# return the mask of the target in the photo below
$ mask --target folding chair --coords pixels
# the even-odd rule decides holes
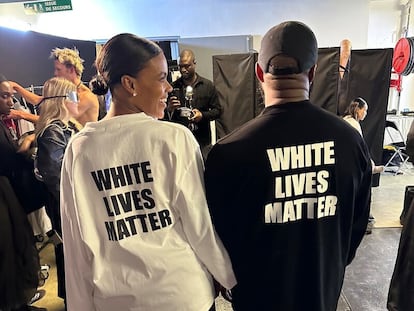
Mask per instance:
[[[393,121],[386,120],[385,128],[385,132],[389,137],[391,142],[384,146],[384,151],[386,150],[390,152],[389,158],[384,165],[385,172],[392,172],[396,175],[404,172],[404,169],[409,169],[407,162],[409,158],[408,154],[406,152],[406,147],[405,140],[401,132],[397,126]]]

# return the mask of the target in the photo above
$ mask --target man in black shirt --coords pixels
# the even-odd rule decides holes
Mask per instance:
[[[313,32],[304,24],[297,22],[285,22],[270,29],[263,38],[256,66],[256,73],[265,94],[265,108],[261,115],[250,121],[215,144],[212,149],[206,162],[205,180],[207,198],[214,225],[230,256],[238,284],[232,290],[234,310],[278,310],[301,311],[306,310],[335,311],[342,286],[346,266],[351,262],[364,235],[368,220],[371,185],[371,164],[368,149],[361,136],[341,119],[309,102],[309,86],[314,77],[318,53],[317,42]]]
[[[174,90],[169,99],[166,116],[171,121],[180,123],[190,128],[200,145],[204,160],[211,148],[211,133],[210,122],[218,118],[221,113],[221,107],[219,103],[217,92],[212,82],[196,73],[196,61],[193,51],[189,50],[184,50],[180,53],[179,66],[181,77],[172,83]]]

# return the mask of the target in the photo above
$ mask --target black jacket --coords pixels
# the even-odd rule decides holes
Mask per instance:
[[[41,176],[43,181],[46,185],[48,190],[59,203],[60,191],[60,174],[64,153],[70,138],[72,136],[73,130],[69,128],[63,123],[57,120],[48,125],[37,137],[37,151],[36,166]]]
[[[203,117],[201,121],[196,124],[196,129],[192,132],[201,146],[205,146],[211,144],[211,135],[210,122],[220,117],[222,109],[218,99],[218,95],[216,89],[211,81],[198,75],[197,74],[197,79],[194,84],[193,91],[192,107],[197,109],[202,113]],[[181,77],[174,82],[172,84],[173,88],[179,89],[179,99],[183,107],[186,103],[185,96],[185,91],[186,87]],[[171,121],[173,121],[188,126],[189,123],[187,119],[179,116],[179,113],[176,109],[171,117]]]
[[[8,129],[0,119],[0,176],[4,176],[7,177],[15,192],[15,193],[26,213],[29,213],[45,205],[46,199],[46,190],[43,184],[35,179],[33,162],[31,159],[27,159],[23,154],[17,153],[18,145],[13,139]]]

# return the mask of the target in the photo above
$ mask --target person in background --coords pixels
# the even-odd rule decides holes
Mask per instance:
[[[348,122],[351,126],[357,130],[359,134],[363,137],[362,129],[360,123],[360,122],[364,120],[367,114],[368,108],[368,104],[363,98],[359,97],[352,100],[350,104],[345,111],[343,118],[346,122]],[[373,160],[371,159],[372,170],[372,174],[378,174],[384,171],[384,166],[382,165],[377,166]],[[375,218],[370,212],[369,220],[366,231],[367,235],[372,233],[372,229],[375,223]]]
[[[45,184],[49,193],[49,199],[47,205],[47,211],[52,222],[52,226],[58,236],[62,236],[60,209],[60,189],[61,169],[64,153],[68,143],[75,130],[69,126],[69,119],[78,115],[78,107],[77,88],[75,84],[63,78],[54,77],[44,83],[42,100],[39,104],[40,108],[39,120],[37,121],[35,130],[37,145],[37,153],[35,163],[35,169],[39,177]],[[55,243],[55,249],[58,284],[58,296],[65,300],[65,281],[63,247],[61,243]]]
[[[359,97],[352,100],[350,104],[346,110],[344,114],[343,119],[347,122],[354,128],[358,131],[359,134],[363,137],[362,129],[360,123],[360,122],[364,120],[367,115],[368,105],[366,101],[363,98]],[[372,174],[380,173],[384,171],[384,165],[377,166],[371,158],[372,168]]]
[[[10,130],[3,121],[3,118],[8,116],[13,105],[12,97],[13,91],[7,79],[0,73],[0,237],[0,290],[1,294],[0,303],[0,309],[5,311],[14,310],[30,310],[27,305],[35,295],[39,282],[40,265],[38,252],[36,248],[32,230],[26,216],[26,211],[23,207],[21,197],[29,195],[22,188],[22,171],[28,171],[28,163],[22,154],[17,152],[18,148]]]
[[[0,74],[0,93],[3,104],[3,111],[0,115],[0,175],[7,177],[17,196],[22,206],[27,214],[37,210],[44,205],[46,197],[46,191],[44,185],[36,179],[33,170],[33,161],[26,155],[32,151],[30,150],[33,139],[33,135],[28,135],[19,145],[19,139],[15,125],[13,121],[10,117],[13,105],[13,91],[9,82],[5,77]]]
[[[343,39],[340,43],[340,53],[339,68],[339,72],[340,80],[344,79],[344,75],[349,73],[351,56],[352,46],[352,42],[348,39]]]
[[[72,82],[76,87],[77,94],[79,101],[78,109],[79,113],[75,120],[79,123],[78,130],[88,122],[97,121],[99,112],[99,104],[97,96],[93,94],[87,86],[82,83],[81,79],[84,68],[83,64],[84,60],[80,58],[79,52],[76,48],[72,49],[66,48],[56,48],[52,50],[50,57],[54,60],[54,76],[64,78]],[[43,97],[31,92],[15,82],[10,82],[14,90],[26,99],[25,100],[34,105],[39,104]],[[13,111],[12,117],[17,118],[22,118],[35,123],[38,117],[32,114],[18,111]]]
[[[88,123],[82,131],[72,139],[66,151],[62,171],[61,191],[63,240],[65,254],[75,254],[65,259],[68,310],[98,310],[102,311],[125,310],[188,310],[207,311],[214,307],[215,292],[213,284],[213,278],[226,288],[232,288],[236,282],[228,255],[212,225],[203,187],[203,162],[199,146],[191,132],[187,128],[174,123],[157,120],[163,118],[168,95],[173,90],[167,80],[168,72],[167,62],[161,48],[149,40],[130,34],[119,34],[110,39],[103,47],[96,61],[99,83],[95,83],[94,93],[105,93],[109,89],[112,96],[112,103],[106,117],[98,122]]]
[[[220,117],[222,109],[218,97],[217,91],[212,82],[196,73],[196,60],[193,51],[189,50],[184,50],[180,52],[179,65],[179,69],[182,76],[172,83],[174,93],[169,97],[167,110],[166,119],[171,121],[180,123],[190,128],[200,145],[203,156],[205,160],[211,147],[212,140],[210,122]],[[184,107],[192,109],[191,115],[187,115],[187,110],[181,108]]]
[[[367,147],[361,136],[336,116],[309,101],[309,87],[314,78],[318,53],[316,37],[309,27],[300,22],[288,21],[272,27],[263,37],[256,67],[256,75],[264,92],[265,108],[261,114],[217,142],[213,147],[206,161],[205,180],[207,199],[214,225],[230,256],[238,284],[232,290],[233,306],[235,311],[254,310],[282,310],[297,311],[308,310],[329,311],[336,310],[344,278],[345,268],[352,260],[364,235],[368,220],[371,186],[371,164]]]

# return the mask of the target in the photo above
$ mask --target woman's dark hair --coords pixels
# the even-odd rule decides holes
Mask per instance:
[[[108,91],[108,86],[101,75],[96,75],[90,80],[89,85],[89,87],[92,91],[95,94],[99,96],[104,95],[106,95]]]
[[[358,97],[354,99],[353,99],[350,104],[347,108],[344,113],[344,117],[345,116],[349,115],[356,119],[356,110],[357,108],[362,109],[367,103],[363,98],[359,97]]]
[[[146,63],[151,59],[162,53],[162,49],[153,42],[147,39],[139,37],[135,35],[127,33],[123,33],[113,37],[104,45],[97,58],[95,64],[99,74],[91,80],[90,85],[93,92],[98,95],[106,94],[106,92],[121,81],[121,77],[124,75],[136,76],[137,73],[144,68]]]

